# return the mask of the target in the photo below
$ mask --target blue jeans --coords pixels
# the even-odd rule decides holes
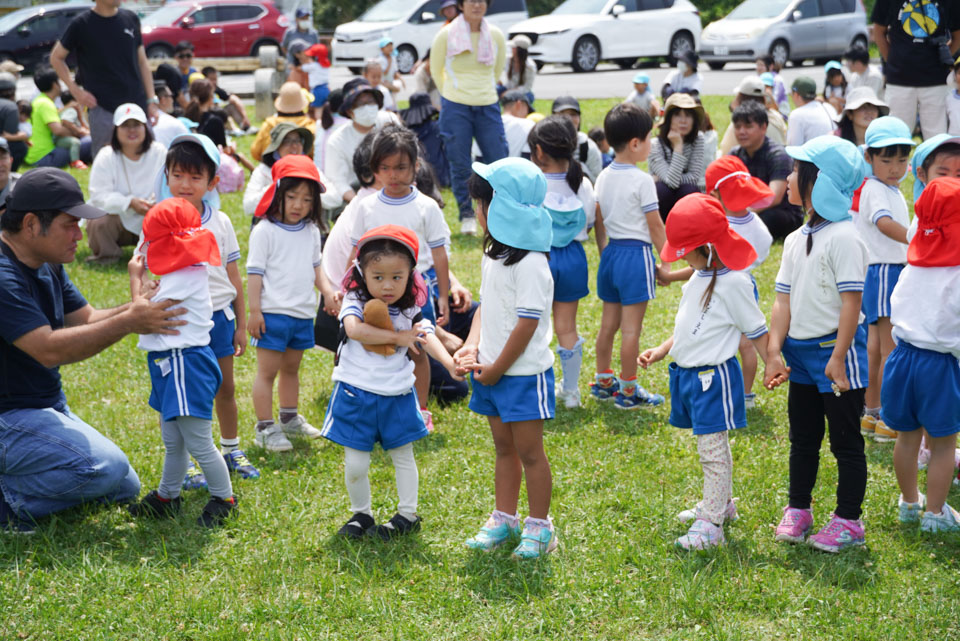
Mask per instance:
[[[472,143],[475,137],[483,157],[483,161],[488,164],[508,156],[508,148],[500,112],[497,103],[484,106],[471,106],[453,102],[443,98],[439,119],[440,135],[444,143],[451,170],[452,188],[459,207],[460,219],[475,217],[467,185],[471,172],[471,151]]]
[[[67,406],[64,398],[55,407],[43,409],[18,409],[0,413],[0,489],[8,506],[18,517],[34,520],[88,501],[99,500],[114,502],[137,498],[140,490],[140,481],[124,453],[111,441],[72,413]]]
[[[35,162],[33,167],[47,167],[64,168],[70,163],[70,153],[69,149],[61,147],[55,147],[52,151]]]

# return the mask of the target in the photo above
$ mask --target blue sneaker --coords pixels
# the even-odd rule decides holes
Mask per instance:
[[[918,492],[919,499],[917,503],[910,503],[905,501],[902,494],[898,498],[899,520],[902,523],[915,523],[921,520],[925,505],[925,498],[923,494]]]
[[[472,549],[487,551],[494,549],[503,543],[509,538],[520,534],[519,518],[517,518],[518,523],[514,526],[509,525],[506,519],[495,513],[490,516],[485,524],[475,536],[470,538],[465,541],[465,546]]]
[[[242,450],[237,449],[223,455],[225,461],[229,471],[238,473],[244,479],[256,479],[260,477],[260,473],[256,467],[251,463]]]
[[[514,550],[512,555],[514,559],[530,559],[539,558],[548,554],[555,550],[559,544],[551,521],[547,526],[542,525],[542,521],[528,517],[525,521],[520,543]]]
[[[950,532],[960,530],[960,513],[944,502],[940,515],[928,511],[923,514],[921,522],[921,531],[934,533],[944,531]]]
[[[659,394],[649,393],[637,384],[635,393],[631,396],[627,396],[623,394],[618,394],[615,400],[615,404],[618,409],[631,410],[649,406],[658,406],[664,403],[664,397]]]
[[[190,464],[184,478],[183,485],[183,490],[189,490],[208,489],[208,483],[203,473],[191,459]]]
[[[602,401],[607,401],[613,399],[617,396],[619,389],[619,383],[617,377],[610,375],[611,384],[608,386],[600,385],[598,381],[596,381],[590,384],[590,394],[596,399]]]

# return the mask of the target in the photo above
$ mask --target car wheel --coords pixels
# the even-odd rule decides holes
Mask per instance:
[[[418,59],[416,51],[412,46],[404,44],[397,48],[397,69],[402,74],[410,74]]]
[[[723,69],[726,63],[722,62],[708,62],[708,65],[711,70],[718,71]]]
[[[592,36],[583,36],[574,44],[571,64],[574,71],[579,73],[586,72],[591,72],[595,70],[600,60],[600,46],[598,41]]]
[[[691,34],[685,31],[676,33],[671,40],[669,52],[667,59],[670,65],[674,66],[679,59],[685,52],[695,50],[695,44]]]
[[[164,59],[173,58],[174,51],[169,45],[163,44],[153,44],[146,48],[146,54],[148,58],[157,59]]]
[[[789,60],[790,53],[790,49],[789,45],[786,41],[781,39],[776,41],[771,45],[770,54],[773,58],[775,62],[782,66],[785,66]]]
[[[868,41],[866,37],[862,35],[858,35],[852,40],[851,47],[858,47],[868,51],[869,48]]]
[[[615,60],[615,62],[619,67],[620,69],[627,70],[633,68],[637,61],[637,58],[620,58]]]

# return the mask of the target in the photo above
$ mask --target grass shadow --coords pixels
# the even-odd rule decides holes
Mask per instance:
[[[339,567],[359,578],[368,578],[404,574],[410,565],[431,566],[438,564],[440,560],[421,539],[421,534],[416,533],[388,541],[383,541],[371,535],[355,540],[333,533],[321,545],[336,560]]]
[[[484,602],[497,601],[525,601],[531,597],[540,597],[554,592],[552,560],[550,556],[536,560],[515,561],[511,556],[515,541],[511,541],[490,552],[475,550],[467,550],[463,565],[457,570],[457,574],[464,579],[466,587]]]
[[[877,579],[876,558],[869,546],[865,546],[849,549],[837,554],[824,553],[806,544],[785,547],[783,554],[767,557],[770,563],[795,572],[806,577],[809,582],[815,582],[825,586],[840,588],[849,591],[862,591],[871,587]]]

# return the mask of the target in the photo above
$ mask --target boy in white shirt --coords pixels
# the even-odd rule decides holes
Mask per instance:
[[[533,107],[526,92],[518,89],[506,91],[501,97],[502,115],[501,115],[508,146],[508,156],[530,158],[530,149],[526,139],[536,123],[526,117],[533,112]]]
[[[878,68],[869,64],[869,51],[860,47],[854,46],[847,50],[843,55],[842,59],[848,71],[847,76],[847,92],[857,87],[867,86],[873,89],[878,98],[882,99],[884,94],[884,76]]]

